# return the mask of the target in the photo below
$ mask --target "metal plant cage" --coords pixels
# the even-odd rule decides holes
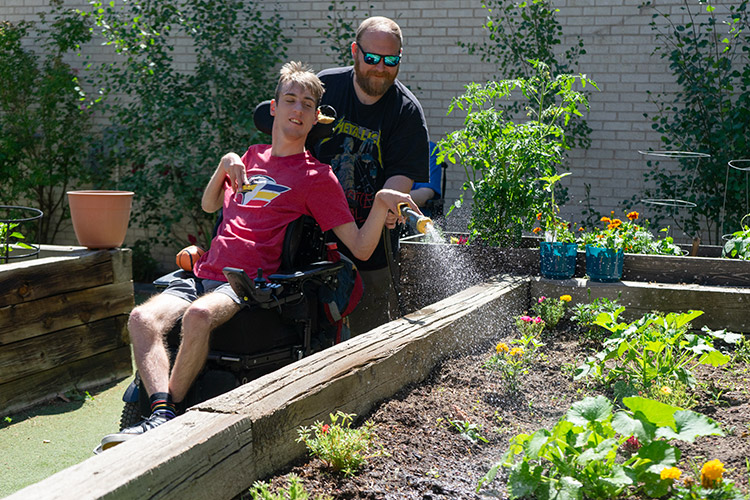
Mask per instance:
[[[39,242],[41,226],[39,222],[43,215],[41,210],[29,207],[6,205],[0,205],[0,263],[7,263],[16,259],[38,257],[41,246]]]

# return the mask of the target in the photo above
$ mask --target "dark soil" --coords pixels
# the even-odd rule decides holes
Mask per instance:
[[[572,368],[590,352],[574,335],[557,333],[557,338],[545,339],[546,345],[542,349],[546,359],[532,367],[516,392],[507,392],[496,374],[481,367],[491,355],[496,342],[512,340],[506,333],[474,354],[444,361],[424,383],[406,388],[374,409],[366,418],[374,422],[381,443],[389,455],[370,459],[354,478],[347,479],[326,469],[322,462],[313,458],[296,464],[269,480],[274,487],[286,487],[288,474],[297,474],[310,494],[327,494],[336,499],[470,499],[488,498],[475,492],[477,483],[502,456],[512,436],[551,427],[569,408],[572,403],[600,392],[572,379]],[[698,389],[698,405],[692,409],[707,415],[719,422],[727,436],[700,438],[694,444],[676,443],[682,451],[681,470],[691,471],[687,458],[695,460],[699,467],[707,460],[719,458],[728,470],[724,478],[731,479],[747,493],[748,481],[745,459],[750,456],[750,407],[748,397],[750,375],[747,363],[716,369],[699,370],[698,381],[711,382],[715,390]],[[447,419],[467,421],[482,426],[481,434],[490,442],[473,444],[448,424]],[[501,499],[507,496],[504,479],[500,477],[489,485]]]

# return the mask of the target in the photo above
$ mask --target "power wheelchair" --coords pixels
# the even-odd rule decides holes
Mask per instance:
[[[356,268],[329,243],[313,218],[303,216],[288,225],[285,234],[279,272],[266,277],[259,268],[257,279],[251,280],[241,269],[225,268],[224,274],[237,295],[245,301],[245,306],[234,317],[211,333],[209,353],[204,367],[178,408],[178,412],[222,393],[348,338],[346,329],[342,330],[342,316],[351,311],[361,295]],[[120,430],[136,424],[150,414],[148,395],[137,372],[123,396],[124,405],[120,422]],[[254,114],[256,128],[269,134],[272,123],[267,101],[257,107]],[[165,338],[172,362],[180,345],[180,322]],[[190,274],[179,269],[156,280],[154,284],[159,291],[165,289],[171,280]],[[307,140],[317,140],[331,133],[332,125],[317,124],[311,132]],[[336,117],[334,108],[326,107],[325,114]]]

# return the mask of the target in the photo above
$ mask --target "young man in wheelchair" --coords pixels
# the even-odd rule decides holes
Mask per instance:
[[[318,108],[324,89],[318,77],[301,63],[291,62],[283,66],[270,111],[274,117],[271,145],[253,145],[241,158],[233,152],[222,157],[203,194],[202,207],[207,212],[223,211],[222,221],[208,251],[199,259],[194,268],[195,278],[173,281],[166,290],[133,310],[128,324],[138,372],[149,396],[152,415],[138,424],[103,438],[108,447],[141,434],[175,417],[175,405],[182,401],[207,359],[211,331],[238,313],[243,303],[227,282],[222,270],[226,267],[241,268],[252,280],[260,267],[269,276],[279,268],[286,226],[302,215],[311,215],[324,231],[332,230],[357,258],[366,260],[377,246],[388,211],[399,213],[398,204],[405,203],[418,210],[409,196],[397,191],[385,189],[378,192],[370,216],[360,229],[355,224],[342,188],[330,167],[315,160],[305,148],[306,137],[318,118]],[[182,317],[180,346],[170,373],[170,358],[165,345],[165,336]]]

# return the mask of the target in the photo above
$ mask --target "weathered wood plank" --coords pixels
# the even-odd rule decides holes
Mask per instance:
[[[581,302],[586,303],[594,299],[602,297],[617,299],[620,304],[626,307],[625,318],[629,320],[637,319],[646,313],[656,310],[663,312],[684,312],[688,310],[701,310],[705,313],[694,321],[694,327],[707,326],[713,329],[726,329],[737,332],[750,332],[750,316],[748,312],[750,305],[750,288],[686,285],[624,281],[613,283],[597,283],[578,278],[567,280],[548,280],[536,278],[531,281],[530,290],[532,297],[568,294],[572,296],[573,303]]]
[[[128,314],[134,305],[133,284],[127,281],[43,298],[37,301],[21,303],[0,308],[0,346],[56,331],[121,314]]]
[[[11,305],[34,301],[46,297],[97,286],[113,283],[113,255],[119,254],[120,250],[103,250],[91,252],[78,253],[68,256],[29,260],[5,265],[0,268],[0,308]]]
[[[363,414],[379,401],[391,396],[406,384],[423,380],[440,359],[467,349],[494,334],[527,299],[527,279],[510,279],[479,285],[424,309],[270,374],[192,409],[182,416],[150,432],[145,436],[125,443],[14,494],[9,499],[33,498],[40,499],[66,498],[69,491],[75,491],[78,498],[154,499],[159,498],[231,498],[249,487],[252,483],[304,453],[303,445],[295,442],[298,427],[323,418],[336,409]]]
[[[121,315],[36,337],[0,347],[0,385],[30,375],[127,345],[127,315]]]
[[[0,385],[0,416],[11,414],[36,403],[42,402],[71,389],[83,390],[126,377],[132,374],[131,351],[129,345],[113,350],[37,373]],[[68,492],[76,490],[71,488]]]
[[[669,283],[681,283],[706,285],[750,287],[750,262],[732,259],[697,257],[659,256],[626,254],[624,259],[623,280],[634,281]]]

